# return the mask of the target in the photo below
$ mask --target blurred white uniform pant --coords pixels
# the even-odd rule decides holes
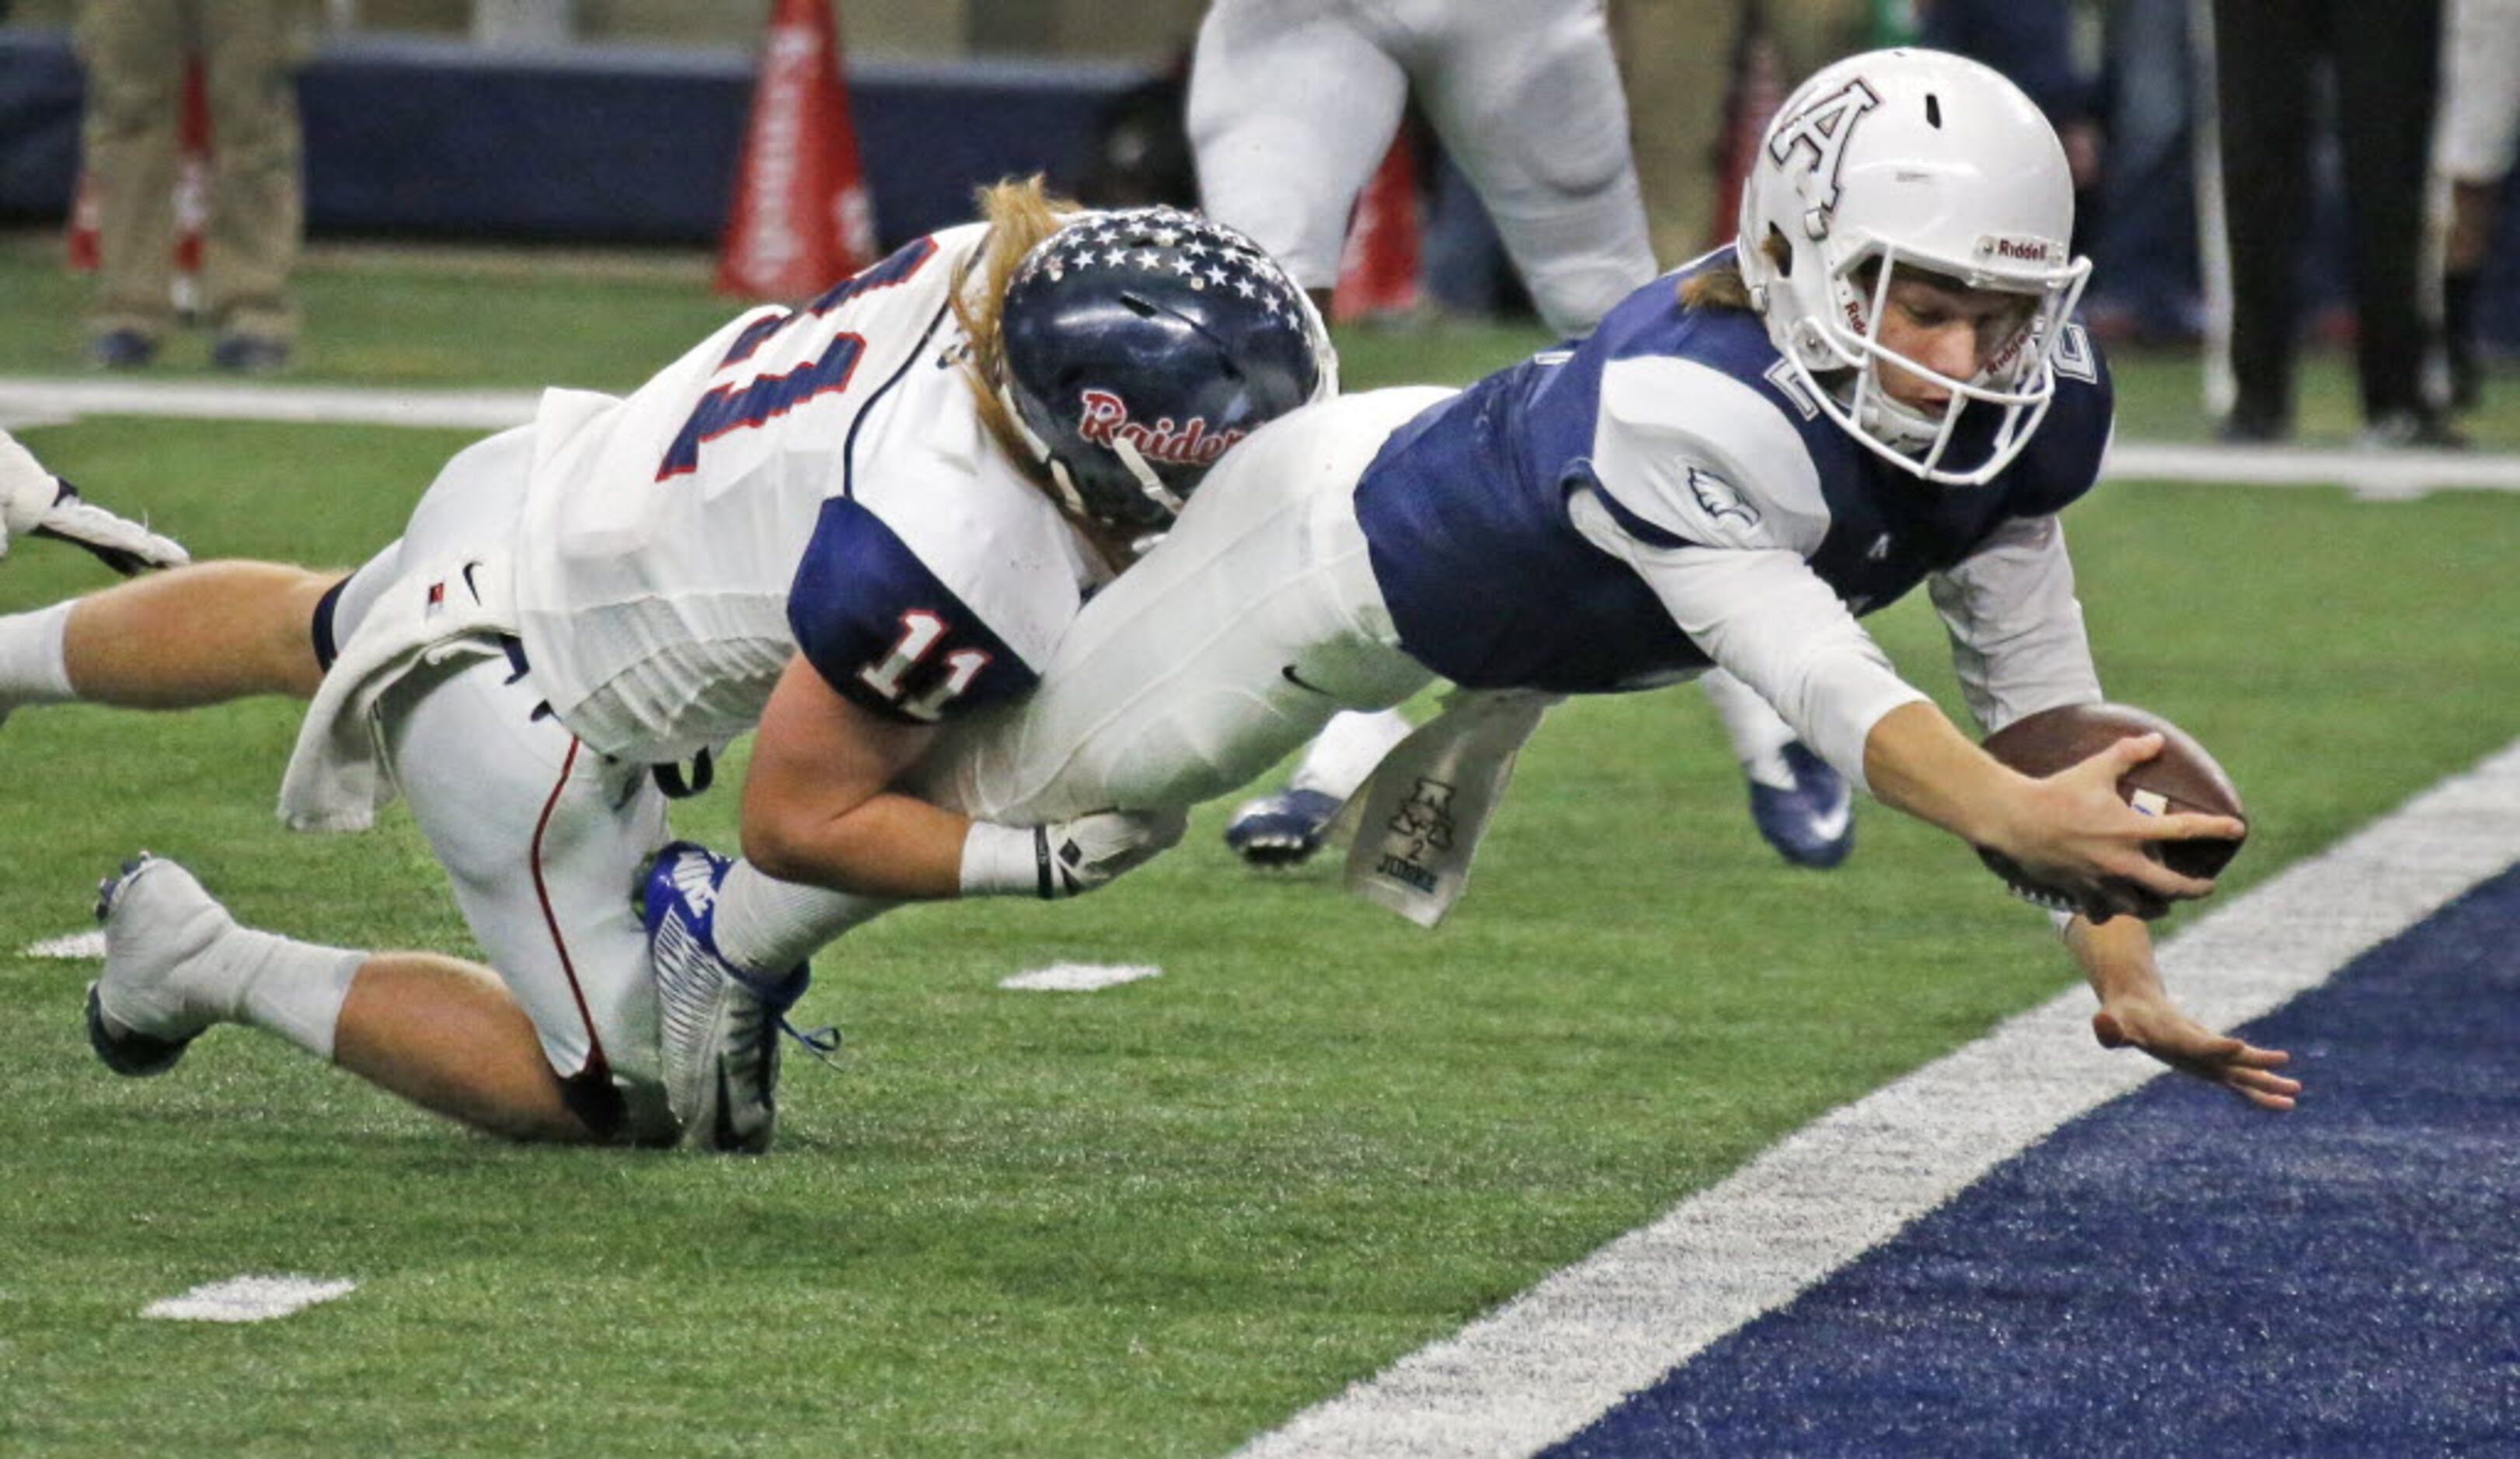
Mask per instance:
[[[1482,200],[1545,320],[1563,333],[1584,333],[1616,301],[1656,274],[1629,136],[1626,103],[1599,0],[1214,0],[1196,39],[1186,113],[1206,212],[1249,234],[1310,290],[1334,287],[1353,203],[1392,140],[1413,88],[1430,123]]]
[[[2520,0],[2451,0],[2447,8],[2442,98],[2435,159],[2436,171],[2456,181],[2481,184],[2498,181],[2515,163],[2515,143],[2520,143]]]
[[[1391,707],[1432,682],[1432,673],[1403,652],[1371,567],[1352,503],[1357,480],[1391,431],[1450,391],[1415,387],[1368,392],[1300,411],[1266,426],[1222,458],[1158,551],[1096,596],[1065,634],[1033,693],[947,734],[927,760],[928,794],[970,815],[1014,823],[1037,823],[1097,810],[1175,808],[1218,797],[1249,782],[1316,733],[1335,711]]]
[[[610,760],[588,749],[542,708],[542,694],[494,644],[485,642],[482,653],[414,672],[387,691],[380,707],[382,745],[393,778],[448,877],[464,919],[489,962],[532,1020],[553,1067],[563,1077],[601,1071],[625,1097],[631,1134],[672,1130],[660,1084],[657,1010],[647,937],[634,901],[645,866],[667,837],[665,803],[647,767]],[[473,544],[492,550],[512,539],[533,444],[529,429],[493,437],[452,459],[415,510],[404,537],[361,568],[342,594],[336,620],[337,641],[344,641],[383,594],[427,594],[434,585],[404,573],[404,566],[445,561]]]

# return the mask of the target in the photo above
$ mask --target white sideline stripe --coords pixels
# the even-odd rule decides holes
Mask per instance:
[[[81,378],[0,377],[0,422],[16,426],[54,423],[93,414],[498,429],[530,421],[540,399],[539,391],[483,391]],[[2343,485],[2367,495],[2396,499],[2438,489],[2520,490],[2520,456],[2427,450],[2366,450],[2280,446],[2195,445],[2119,440],[2110,449],[2102,469],[2103,479],[2218,481],[2256,485]]]
[[[1889,1237],[2060,1124],[2140,1084],[2162,1071],[2140,1055],[2101,1051],[2087,1031],[2092,998],[2079,989],[2004,1023],[1986,1037],[1802,1128],[1728,1178],[1472,1323],[1238,1449],[1241,1459],[1333,1456],[1526,1456],[1584,1428],[1626,1394],[1652,1383],[1735,1328],[1785,1302]],[[2264,1015],[2520,858],[2520,741],[2193,925],[2161,950],[2163,971],[2187,1007],[2208,1025],[2230,1028]]]
[[[313,423],[352,423],[498,430],[531,420],[540,398],[540,391],[478,391],[170,381],[0,377],[0,419],[20,425],[56,422],[87,415],[121,415]]]
[[[1028,991],[1088,992],[1159,976],[1162,969],[1151,965],[1116,965],[1060,963],[1008,977],[999,983],[1000,989]]]
[[[2413,497],[2438,489],[2520,491],[2520,456],[2419,449],[2374,450],[2279,446],[2227,446],[2120,441],[2111,446],[2102,468],[2103,479],[2205,481],[2271,486],[2342,485],[2362,495],[2386,499]]]
[[[106,955],[107,946],[104,932],[99,928],[36,942],[23,949],[23,955],[36,958],[71,960],[83,959],[100,960]]]
[[[285,1274],[261,1275],[249,1274],[193,1288],[179,1296],[151,1303],[140,1314],[143,1318],[237,1323],[271,1320],[342,1296],[355,1289],[356,1282]]]

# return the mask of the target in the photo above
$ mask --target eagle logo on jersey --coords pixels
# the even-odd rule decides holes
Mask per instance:
[[[1817,101],[1773,131],[1768,142],[1769,155],[1781,170],[1791,164],[1796,149],[1809,149],[1811,181],[1801,192],[1808,206],[1803,219],[1807,236],[1816,241],[1827,236],[1830,215],[1840,197],[1838,174],[1844,150],[1863,114],[1882,105],[1879,97],[1860,76],[1850,78],[1843,87]]]
[[[1238,429],[1211,432],[1207,419],[1194,416],[1179,423],[1165,416],[1148,424],[1132,420],[1125,401],[1115,392],[1088,387],[1082,392],[1077,433],[1085,441],[1108,448],[1116,441],[1125,441],[1147,460],[1170,464],[1207,466],[1213,463],[1247,432]]]
[[[1762,520],[1760,512],[1743,498],[1735,487],[1713,473],[1692,465],[1687,468],[1687,482],[1696,504],[1711,521],[1719,521],[1729,516],[1739,521],[1744,528],[1755,528]]]

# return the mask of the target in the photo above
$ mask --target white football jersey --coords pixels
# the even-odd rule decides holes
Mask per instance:
[[[800,646],[834,687],[877,712],[928,722],[1023,692],[1099,573],[1094,557],[1054,505],[1004,457],[979,421],[959,360],[964,341],[949,296],[986,233],[975,223],[922,239],[800,309],[763,308],[740,317],[624,399],[554,390],[544,400],[518,548],[517,595],[523,652],[555,714],[590,746],[610,756],[661,762],[725,742],[755,725],[777,678]]]

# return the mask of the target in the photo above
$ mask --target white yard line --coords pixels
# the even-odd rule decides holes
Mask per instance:
[[[1897,1232],[2059,1125],[2154,1078],[2158,1067],[2136,1055],[2100,1051],[2087,1030],[2092,998],[2079,990],[2002,1024],[1994,1033],[1797,1131],[1729,1178],[1541,1283],[1455,1336],[1421,1349],[1238,1450],[1243,1459],[1529,1455],[1584,1428],[1626,1394],[1652,1383],[1744,1322],[1778,1306]],[[2264,1015],[2520,858],[2520,742],[2194,924],[2160,953],[2171,987],[2205,1023],[2230,1028]]]
[[[69,379],[0,377],[0,424],[15,426],[60,422],[90,415],[122,415],[314,423],[354,423],[494,430],[529,421],[540,398],[540,391],[490,391],[138,380],[127,378]]]
[[[1088,992],[1160,976],[1161,968],[1150,965],[1122,965],[1060,963],[1008,977],[997,984],[1001,989],[1024,991]]]
[[[274,1319],[339,1297],[355,1289],[355,1282],[292,1275],[247,1275],[196,1287],[178,1296],[151,1304],[139,1314],[145,1318],[231,1323],[256,1322]]]

